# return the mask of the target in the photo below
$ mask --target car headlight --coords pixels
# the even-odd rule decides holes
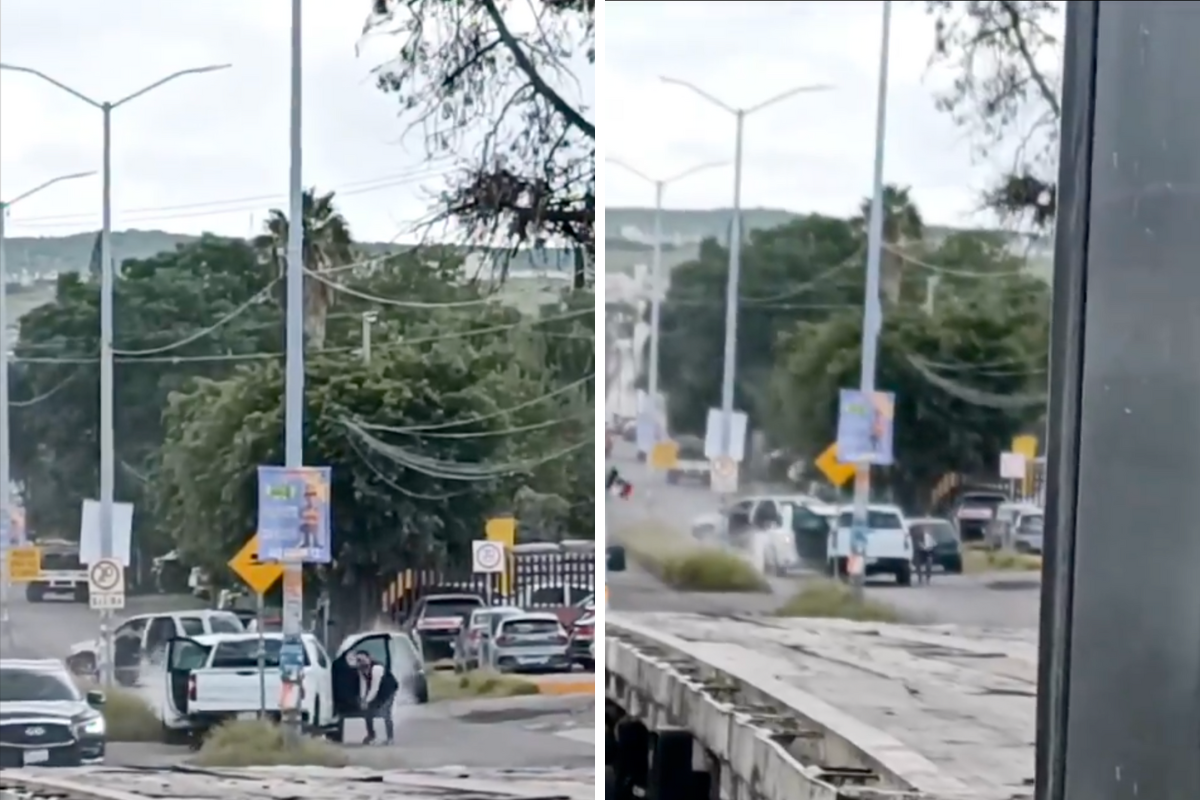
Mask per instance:
[[[103,716],[98,715],[82,721],[75,726],[76,733],[81,735],[102,736],[106,734],[106,723]]]

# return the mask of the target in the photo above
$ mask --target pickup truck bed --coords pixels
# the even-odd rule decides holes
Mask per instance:
[[[259,709],[262,698],[261,687],[265,685],[265,710],[278,712],[281,689],[281,680],[278,667],[273,668],[267,667],[261,683],[257,669],[236,669],[214,668],[197,670],[192,673],[194,684],[194,698],[188,701],[189,714],[230,714]]]

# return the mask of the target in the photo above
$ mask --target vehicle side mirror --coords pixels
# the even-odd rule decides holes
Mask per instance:
[[[101,708],[105,705],[106,701],[105,695],[103,691],[95,690],[90,690],[86,692],[86,701],[89,706],[97,709]]]
[[[617,545],[607,546],[606,559],[606,570],[609,572],[624,572],[626,569],[626,553],[624,547]]]

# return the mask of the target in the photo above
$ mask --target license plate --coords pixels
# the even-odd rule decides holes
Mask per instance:
[[[28,750],[24,751],[23,764],[27,766],[41,764],[48,762],[50,758],[50,754],[49,750],[40,749],[36,750]]]
[[[522,657],[519,659],[519,663],[524,664],[539,664],[547,662],[547,657]]]

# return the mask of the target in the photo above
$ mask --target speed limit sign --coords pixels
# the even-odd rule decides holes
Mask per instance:
[[[503,543],[489,540],[473,540],[472,552],[473,572],[483,574],[490,574],[503,573],[505,560]]]

